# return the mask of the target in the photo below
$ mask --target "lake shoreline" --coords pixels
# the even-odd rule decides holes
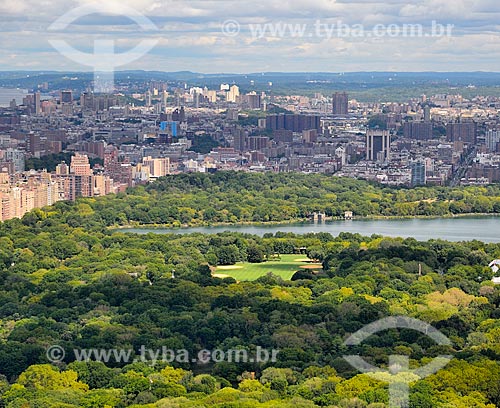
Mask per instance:
[[[174,225],[170,224],[131,224],[116,226],[111,226],[107,229],[115,231],[134,229],[155,230],[161,229],[176,230],[183,230],[195,228],[207,228],[249,226],[259,227],[300,224],[315,223],[310,219],[298,218],[298,219],[278,221],[258,222],[250,221],[233,223],[229,222],[191,224]],[[463,214],[431,215],[427,216],[422,215],[416,216],[378,216],[380,215],[352,217],[352,221],[366,220],[368,221],[375,220],[409,220],[414,219],[418,220],[449,219],[464,218],[489,217],[493,218],[500,217],[500,213],[465,213]],[[351,221],[351,219],[346,219],[342,217],[329,217],[324,221],[328,222],[345,221]]]

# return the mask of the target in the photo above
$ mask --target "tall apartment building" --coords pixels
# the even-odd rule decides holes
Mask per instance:
[[[366,136],[366,142],[367,160],[369,161],[386,162],[390,161],[390,148],[391,140],[389,131],[375,130],[368,130]]]
[[[237,102],[241,105],[249,109],[260,109],[261,107],[261,95],[258,94],[254,92],[250,92],[250,93],[244,95],[240,95],[237,99]]]
[[[334,115],[347,115],[348,113],[348,96],[346,92],[337,92],[332,95],[333,102],[333,107],[332,111]]]
[[[70,174],[81,176],[88,176],[92,175],[92,171],[90,165],[89,160],[87,155],[82,155],[78,153],[71,157]]]
[[[93,177],[94,187],[94,196],[104,196],[112,193],[113,191],[113,186],[112,182],[110,178],[104,175],[96,175]]]
[[[424,122],[430,122],[431,120],[431,107],[428,105],[426,105],[423,110],[424,116]]]
[[[271,115],[267,116],[266,121],[266,128],[274,131],[279,130],[288,130],[294,132],[301,133],[306,130],[316,129],[319,133],[321,130],[321,115],[285,114],[280,114],[278,115]]]
[[[304,143],[316,143],[317,141],[318,136],[317,131],[316,129],[312,129],[308,130],[304,130],[302,133],[302,139]]]
[[[9,194],[4,192],[0,192],[0,221],[5,221],[12,218],[10,214],[11,214],[10,209],[10,203]]]
[[[114,145],[110,145],[106,147],[104,155],[104,167],[105,175],[109,176],[112,180],[119,184],[127,185],[127,186],[131,187],[133,183],[133,170],[131,165],[127,162],[120,161],[119,155],[119,151]]]
[[[106,146],[106,142],[104,141],[85,141],[80,143],[80,150],[82,151],[98,157],[102,159],[104,159],[104,154]]]
[[[63,115],[68,116],[72,115],[73,113],[73,96],[72,91],[68,90],[70,91],[61,91],[60,102],[61,100],[61,111]]]
[[[71,158],[70,171],[70,176],[75,178],[75,196],[89,197],[93,197],[93,172],[90,166],[88,156],[77,153]]]
[[[459,123],[450,123],[446,126],[446,130],[447,140],[451,142],[462,142],[470,144],[476,144],[477,140],[477,124],[473,122],[463,122]]]
[[[226,94],[226,98],[227,102],[233,102],[233,103],[237,102],[238,97],[240,96],[239,87],[235,85],[232,85],[229,89],[229,90]]]
[[[246,150],[247,144],[248,134],[246,133],[248,132],[243,129],[239,128],[236,128],[232,130],[233,140],[233,146],[235,150],[242,152]]]
[[[500,142],[500,131],[496,130],[494,131],[489,129],[486,133],[486,146],[489,150],[494,152],[498,151],[498,147]]]
[[[29,153],[34,157],[40,157],[41,153],[41,138],[39,134],[38,133],[30,132],[26,138],[26,148]]]
[[[424,160],[420,159],[416,160],[411,163],[411,183],[412,187],[425,185],[426,183],[426,163]]]
[[[268,147],[269,142],[269,138],[268,137],[260,136],[251,136],[253,137],[248,137],[248,148],[250,151],[257,150],[261,150],[267,147]]]
[[[2,162],[7,163],[12,163],[14,172],[21,172],[25,170],[25,154],[23,151],[11,148],[7,148],[3,153],[3,158]]]
[[[170,158],[160,158],[144,157],[143,160],[143,165],[149,167],[150,172],[150,176],[153,178],[163,177],[170,173]]]
[[[0,220],[3,221],[14,218],[21,218],[28,212],[36,208],[41,208],[53,204],[59,200],[58,188],[57,184],[51,177],[49,173],[44,172],[38,173],[26,174],[22,181],[12,185],[2,182],[0,186],[0,200],[1,204],[0,215]],[[5,177],[0,177],[0,182],[5,180]]]
[[[93,175],[71,175],[69,176],[74,177],[75,181],[75,193],[76,197],[94,197],[94,184]]]
[[[433,124],[430,122],[406,122],[404,125],[404,137],[409,139],[416,140],[428,140],[433,138]]]
[[[69,91],[61,91],[61,103],[68,103],[72,104],[73,102],[73,95],[71,90],[67,90]]]
[[[57,186],[58,190],[58,199],[61,201],[75,201],[77,197],[76,186],[76,180],[75,176],[68,174],[62,174],[56,177]]]
[[[36,115],[40,115],[42,113],[41,104],[41,96],[40,92],[35,92],[34,97],[34,110]]]

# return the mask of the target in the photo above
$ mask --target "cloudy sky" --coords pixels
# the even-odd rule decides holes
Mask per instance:
[[[500,51],[500,2],[496,0],[397,0],[251,0],[121,0],[117,3],[105,0],[98,4],[85,0],[15,0],[0,2],[0,70],[68,70],[91,71],[93,67],[82,65],[73,54],[67,58],[54,49],[54,41],[84,53],[94,52],[94,44],[101,44],[104,39],[115,47],[115,52],[120,53],[139,47],[135,62],[128,62],[128,57],[97,58],[102,61],[127,62],[117,69],[137,69],[171,71],[186,70],[209,73],[225,72],[296,71],[499,71]],[[443,36],[437,27],[433,32],[433,21],[451,29]],[[140,56],[142,43],[146,49],[156,46],[145,55]],[[407,27],[420,23],[422,32]],[[83,62],[91,63],[95,59],[83,57]],[[100,10],[87,16],[89,10]]]

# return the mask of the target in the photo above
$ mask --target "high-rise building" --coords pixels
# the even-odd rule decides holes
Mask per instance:
[[[260,109],[261,107],[261,95],[260,95],[255,92],[251,92],[249,93],[244,95],[238,96],[237,100],[240,104],[249,109]]]
[[[290,130],[280,129],[282,130],[275,130],[273,133],[274,137],[273,141],[280,143],[292,143],[293,141],[293,132]]]
[[[345,148],[341,146],[335,150],[335,156],[340,159],[340,165],[343,166],[347,164],[347,153]]]
[[[239,117],[239,113],[238,109],[228,109],[226,115],[227,120],[238,121]]]
[[[367,160],[370,161],[386,162],[390,161],[390,146],[391,140],[389,131],[375,130],[368,130],[366,136],[366,142]]]
[[[313,143],[317,142],[317,137],[318,137],[316,129],[312,129],[308,130],[304,130],[302,133],[302,139],[304,143]]]
[[[345,92],[335,92],[332,97],[333,101],[333,114],[336,115],[347,115],[348,113],[348,94]]]
[[[100,159],[104,159],[104,154],[106,146],[106,142],[101,140],[99,141],[94,141],[90,140],[92,141],[87,141],[81,142],[79,150],[90,154],[99,157]]]
[[[10,188],[10,177],[8,173],[2,171],[1,173],[0,171],[0,192],[8,192]]]
[[[235,150],[242,152],[246,150],[247,142],[247,138],[248,136],[246,131],[240,128],[237,128],[232,131],[234,141],[233,146]]]
[[[145,157],[142,162],[144,166],[148,166],[150,171],[150,176],[154,178],[163,177],[170,173],[170,162],[169,158],[159,158]]]
[[[62,142],[60,141],[50,141],[46,140],[45,143],[45,151],[46,153],[57,154],[61,152],[62,152],[63,148],[62,147]]]
[[[9,148],[4,151],[3,155],[3,162],[12,163],[14,172],[23,172],[25,169],[25,154],[23,151],[11,148]]]
[[[69,116],[73,115],[73,105],[68,103],[65,103],[61,105],[61,113],[65,116]]]
[[[73,98],[72,91],[68,90],[70,91],[61,91],[61,103],[64,104],[66,103],[71,104],[73,103]]]
[[[15,218],[20,218],[24,215],[25,211],[25,204],[26,198],[21,187],[16,187],[11,188],[10,194],[11,212],[11,216]]]
[[[93,179],[94,179],[94,195],[99,196],[103,196],[111,193],[112,191],[112,184],[111,179],[107,176],[100,174],[102,175],[95,175]]]
[[[80,103],[81,107],[83,110],[88,109],[90,109],[88,110],[94,109],[94,94],[89,92],[85,92],[81,94],[80,99]]]
[[[248,137],[248,149],[251,150],[260,150],[265,148],[268,147],[269,142],[269,138],[268,137],[260,136],[251,136],[253,137]]]
[[[160,121],[160,127],[157,138],[159,143],[166,143],[170,144],[173,142],[173,138],[178,138],[178,133],[179,123],[175,121]]]
[[[106,172],[108,168],[109,167],[114,163],[118,163],[119,159],[119,151],[116,147],[112,145],[108,145],[105,149],[104,156],[104,167]]]
[[[416,160],[411,163],[411,183],[412,187],[425,185],[426,183],[426,163],[424,160],[420,159]]]
[[[175,109],[171,114],[171,118],[170,120],[172,121],[181,123],[186,122],[186,115],[184,107],[179,108],[181,109]],[[167,121],[169,120],[168,118]]]
[[[301,133],[305,130],[316,129],[320,134],[321,130],[321,116],[317,115],[289,114],[286,115],[280,114],[278,115],[269,115],[266,119],[266,128],[274,131],[279,130],[288,130],[294,132]]]
[[[71,157],[70,174],[73,174],[77,176],[88,176],[92,175],[92,171],[90,165],[89,160],[87,155],[82,155],[78,153]]]
[[[0,191],[0,221],[5,221],[12,218],[11,216],[10,207],[10,198],[8,193]]]
[[[416,140],[428,140],[433,138],[433,124],[430,122],[405,122],[404,125],[404,137],[409,139]]]
[[[198,109],[200,106],[200,94],[198,92],[194,92],[193,95],[193,104],[195,109]]]
[[[463,122],[459,123],[450,123],[446,126],[446,130],[447,140],[453,142],[460,142],[472,144],[476,144],[477,140],[477,124],[473,122]]]
[[[37,133],[31,132],[26,139],[26,148],[29,153],[34,157],[40,157],[41,151],[41,139],[39,134]]]
[[[90,165],[89,160],[87,155],[82,155],[77,153],[71,158],[70,171],[70,177],[74,178],[75,193],[76,197],[92,197],[94,189],[93,173]]]
[[[57,190],[59,195],[58,199],[60,200],[75,201],[77,196],[76,187],[76,176],[67,174],[68,175],[60,175],[56,177],[57,186]]]
[[[60,176],[69,175],[70,170],[68,165],[63,161],[56,166],[56,175],[62,175]]]
[[[56,104],[52,101],[48,101],[48,100],[42,102],[41,107],[42,114],[47,115],[51,115],[55,113],[56,111]]]
[[[206,97],[209,103],[213,103],[217,102],[217,91],[213,90],[207,90],[204,94]]]
[[[122,161],[119,156],[119,151],[114,145],[110,145],[106,147],[104,157],[104,163],[105,175],[108,175],[115,183],[120,184],[131,187],[133,184],[133,169],[130,163],[125,159]]]
[[[226,98],[227,102],[231,102],[235,103],[236,102],[238,97],[240,96],[239,87],[235,85],[232,85],[226,94]]]
[[[500,143],[500,131],[494,130],[496,131],[490,130],[489,129],[486,133],[486,145],[489,150],[495,152],[497,151],[498,144]]]
[[[41,96],[40,92],[36,92],[34,95],[35,114],[39,116],[42,112],[41,105]]]
[[[84,175],[80,176],[75,175],[75,189],[77,197],[94,197],[94,186],[93,175],[87,176]]]
[[[167,107],[168,103],[168,92],[164,90],[162,93],[162,107],[163,109]]]
[[[428,105],[426,105],[423,110],[424,112],[424,122],[430,122],[431,120],[431,107]]]

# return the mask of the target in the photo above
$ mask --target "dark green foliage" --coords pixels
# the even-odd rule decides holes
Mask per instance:
[[[363,181],[322,175],[307,175],[296,173],[269,173],[259,174],[236,172],[219,172],[212,175],[199,173],[168,176],[151,185],[138,187],[124,195],[103,197],[97,200],[82,200],[95,210],[94,214],[83,219],[69,213],[67,221],[83,227],[97,223],[106,225],[143,224],[159,224],[177,226],[184,224],[193,225],[240,222],[274,222],[304,219],[317,210],[323,212],[328,216],[343,218],[345,211],[353,211],[356,217],[373,216],[436,216],[471,213],[500,213],[500,190],[499,186],[458,188],[430,187],[421,187],[414,189],[401,189],[386,188]]]
[[[263,406],[384,406],[387,398],[387,385],[367,381],[342,358],[347,353],[358,353],[375,366],[386,367],[389,355],[408,355],[415,366],[441,354],[453,354],[456,360],[438,374],[412,386],[411,407],[485,407],[500,404],[499,377],[500,290],[490,282],[492,274],[486,263],[500,256],[500,244],[485,244],[477,241],[457,243],[343,234],[337,237],[322,233],[299,235],[279,232],[262,237],[238,233],[174,235],[130,234],[108,229],[107,225],[145,218],[177,221],[187,214],[193,221],[208,217],[253,217],[262,210],[261,199],[271,204],[265,211],[282,215],[281,206],[292,208],[288,214],[304,215],[311,206],[307,196],[323,199],[314,189],[334,191],[338,199],[329,199],[328,208],[363,205],[358,188],[375,195],[365,210],[396,208],[385,201],[398,196],[401,202],[438,196],[441,201],[453,195],[465,202],[495,200],[496,188],[471,190],[420,189],[416,190],[382,190],[365,183],[319,177],[305,178],[307,188],[299,186],[302,176],[220,174],[216,176],[195,175],[175,177],[113,197],[64,203],[30,213],[21,220],[13,220],[0,224],[0,375],[0,395],[4,406],[112,407],[153,404],[159,406]],[[294,281],[284,281],[272,273],[249,283],[212,277],[213,264],[230,265],[240,261],[261,262],[276,254],[290,254],[304,246],[311,257],[323,262],[324,274],[296,273]],[[170,363],[179,370],[169,369],[164,361],[152,366],[140,361],[141,346],[154,350],[185,350],[193,357],[202,349],[242,350],[255,351],[257,347],[280,350],[277,363],[235,362],[214,362],[204,365],[189,360]],[[369,323],[397,313],[428,321],[451,339],[452,347],[438,347],[426,335],[410,330],[387,330],[370,337],[358,347],[346,348],[344,338]],[[137,361],[75,362],[75,349],[128,350]],[[57,343],[67,352],[60,371],[47,368],[46,348]],[[215,191],[230,200],[210,203],[213,212],[208,214],[208,197],[215,197]]]

